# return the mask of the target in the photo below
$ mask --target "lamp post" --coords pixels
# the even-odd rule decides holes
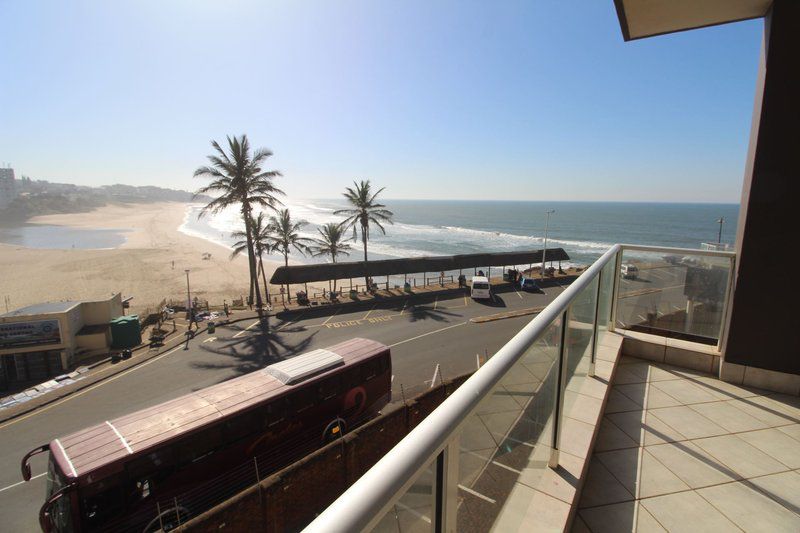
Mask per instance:
[[[189,319],[191,318],[191,308],[192,308],[190,292],[189,278],[189,274],[190,270],[189,269],[185,269],[187,285],[187,314],[186,318]]]
[[[720,226],[719,229],[718,244],[721,244],[721,240],[722,228],[723,224],[725,221],[724,217],[720,217],[717,221],[717,222]]]
[[[545,212],[547,216],[546,221],[544,237],[544,243],[542,260],[541,275],[541,279],[544,279],[545,266],[547,245],[547,235],[549,220],[551,214],[555,213],[555,210],[549,210]]]

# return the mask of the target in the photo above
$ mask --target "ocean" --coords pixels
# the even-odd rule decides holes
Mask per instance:
[[[614,243],[637,244],[698,249],[702,242],[717,242],[719,228],[718,219],[723,216],[722,243],[734,243],[739,206],[735,204],[692,204],[662,203],[414,200],[385,200],[386,207],[394,212],[394,224],[386,226],[386,236],[376,229],[371,229],[368,251],[370,259],[378,259],[541,249],[544,242],[546,211],[553,210],[547,230],[548,247],[563,247],[572,260],[563,266],[590,264]],[[189,206],[181,231],[228,246],[232,244],[230,233],[242,227],[238,210],[232,209],[198,219],[201,205]],[[299,200],[286,203],[294,219],[307,221],[301,236],[316,238],[318,227],[325,223],[343,219],[333,214],[335,210],[345,207],[344,200]],[[355,241],[349,258],[340,260],[360,260],[364,256],[360,241]],[[302,263],[325,261],[329,258],[304,257],[294,252],[289,258]]]

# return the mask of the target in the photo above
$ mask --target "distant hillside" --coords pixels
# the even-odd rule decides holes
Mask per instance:
[[[191,192],[152,186],[134,186],[119,184],[97,187],[91,187],[35,180],[24,177],[20,180],[15,180],[15,195],[7,209],[0,209],[0,224],[17,224],[37,215],[87,212],[112,202],[129,203],[144,203],[164,201],[189,202],[193,201],[202,202],[211,201],[210,197],[203,195],[194,198]]]

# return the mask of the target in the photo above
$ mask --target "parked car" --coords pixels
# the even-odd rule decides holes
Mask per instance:
[[[484,276],[474,276],[471,281],[471,298],[476,299],[490,299],[492,298],[489,280]]]
[[[622,264],[620,270],[623,278],[628,279],[634,279],[634,280],[638,278],[638,268],[634,265],[626,263]]]
[[[524,277],[524,276],[520,278],[518,284],[520,289],[523,290],[533,292],[542,292],[542,290],[536,281],[532,278]]]

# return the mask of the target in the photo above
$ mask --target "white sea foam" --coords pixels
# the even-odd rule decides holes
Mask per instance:
[[[396,223],[392,225],[386,225],[387,235],[383,235],[377,230],[372,230],[369,246],[369,253],[384,257],[415,257],[469,253],[479,250],[505,251],[518,250],[526,247],[536,249],[541,248],[544,240],[542,235],[523,235],[453,226],[437,226],[418,224]],[[243,230],[240,211],[235,205],[215,214],[206,215],[206,224],[198,224],[189,219],[196,215],[201,204],[192,204],[187,209],[187,214],[179,230],[188,235],[199,237],[224,246],[231,246],[230,233]],[[303,220],[309,223],[300,233],[303,237],[318,238],[317,227],[329,222],[341,221],[343,217],[334,215],[335,209],[306,202],[291,203],[287,202],[285,207],[289,209],[294,220]],[[548,247],[563,247],[570,253],[594,254],[610,247],[610,243],[556,239],[550,237],[548,241]],[[352,243],[351,258],[356,260],[361,254],[361,243],[358,239]],[[563,266],[571,266],[571,262],[565,262]]]

